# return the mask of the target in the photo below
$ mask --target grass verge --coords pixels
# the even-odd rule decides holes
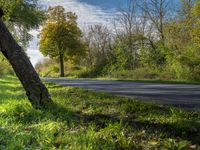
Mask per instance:
[[[181,149],[199,149],[200,141],[200,112],[187,111],[171,107],[165,107],[161,105],[152,104],[140,102],[135,99],[122,98],[102,93],[97,93],[82,89],[65,87],[53,84],[47,84],[49,90],[55,103],[45,110],[36,110],[32,108],[26,97],[22,87],[15,77],[5,77],[0,79],[0,149],[6,150],[15,149],[64,149],[79,150],[124,149]]]

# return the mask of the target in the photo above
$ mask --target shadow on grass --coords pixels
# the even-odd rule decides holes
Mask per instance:
[[[15,84],[15,86],[9,85],[11,83],[8,84],[4,83],[6,84],[2,83],[4,84],[0,83],[0,90],[3,91],[22,91],[23,87],[20,85],[16,86]],[[12,82],[12,84],[13,84],[13,83]]]
[[[4,81],[0,80],[0,97],[2,100],[2,97],[12,97],[10,96],[18,97],[20,95],[21,98],[21,95],[25,95],[23,94],[16,94],[17,92],[24,93],[23,89],[22,91],[23,87],[16,81],[11,81],[13,80],[9,81],[6,81],[8,80]]]
[[[156,132],[165,133],[165,134],[166,137],[175,138],[191,141],[191,143],[198,144],[200,144],[200,123],[196,123],[192,121],[183,121],[181,120],[177,122],[169,124],[165,123],[164,124],[151,122],[152,121],[139,121],[135,120],[135,118],[128,117],[126,118],[120,118],[115,116],[99,114],[85,115],[87,114],[79,114],[79,116],[83,119],[85,123],[93,122],[98,126],[96,127],[102,128],[106,127],[108,122],[114,123],[115,122],[121,122],[124,126],[128,126],[132,128],[134,130],[145,130],[149,133],[158,133]]]
[[[178,139],[187,140],[194,144],[200,144],[200,123],[195,121],[184,120],[180,119],[179,121],[171,123],[158,123],[150,121],[141,121],[137,120],[137,118],[129,116],[120,117],[115,115],[99,114],[98,113],[92,114],[85,114],[81,112],[76,112],[69,110],[62,106],[58,104],[52,104],[54,105],[47,107],[49,108],[39,110],[31,109],[32,110],[24,108],[24,106],[16,106],[12,112],[12,116],[14,116],[14,120],[21,123],[25,125],[30,124],[38,123],[42,121],[49,121],[62,122],[66,123],[69,127],[72,125],[79,126],[79,125],[87,127],[90,125],[95,125],[96,131],[98,131],[106,127],[111,123],[113,124],[116,123],[122,123],[123,126],[131,128],[133,131],[136,130],[146,130],[146,132],[151,133],[162,133],[165,139],[166,138],[173,138]],[[23,116],[19,115],[23,113]]]
[[[12,138],[10,131],[9,131],[6,129],[1,127],[0,130],[0,149],[3,148],[5,149],[5,147],[7,144],[9,139]]]
[[[0,85],[0,103],[4,103],[6,101],[12,101],[10,100],[16,101],[17,98],[18,101],[23,99],[26,96],[24,91],[22,91],[22,87],[20,86],[14,87],[7,85]]]
[[[7,81],[1,81],[0,79],[0,84],[13,84],[13,81],[9,81],[11,82]]]

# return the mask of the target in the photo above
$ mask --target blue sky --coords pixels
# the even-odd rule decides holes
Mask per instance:
[[[42,7],[48,8],[49,6],[53,6],[60,5],[64,7],[65,7],[66,11],[70,11],[74,12],[79,16],[78,21],[80,28],[84,28],[88,25],[96,24],[100,23],[105,25],[109,25],[112,20],[113,17],[116,13],[118,9],[119,3],[118,5],[118,0],[106,0],[106,3],[105,0],[40,0],[40,4],[44,6]],[[38,49],[38,40],[37,36],[38,32],[34,30],[30,32],[33,36],[33,40],[31,41],[27,51],[28,55],[30,58],[33,65],[37,64],[36,63],[44,58]]]

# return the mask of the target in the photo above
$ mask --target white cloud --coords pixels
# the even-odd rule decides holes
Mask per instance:
[[[102,7],[97,6],[93,6],[86,3],[80,2],[79,2],[76,0],[40,0],[40,2],[43,6],[47,8],[50,6],[55,6],[60,5],[64,7],[66,11],[68,11],[75,12],[78,16],[78,22],[81,27],[83,27],[86,25],[91,25],[99,23],[101,23],[109,26],[110,25],[111,17],[115,15],[113,9],[110,11],[106,11],[101,8]]]

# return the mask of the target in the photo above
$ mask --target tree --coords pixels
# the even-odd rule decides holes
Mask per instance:
[[[88,29],[87,33],[85,33],[84,38],[84,39],[88,46],[88,54],[87,61],[91,68],[92,67],[99,67],[100,69],[100,66],[105,64],[105,62],[109,59],[109,55],[112,53],[111,50],[111,35],[109,30],[107,27],[100,24],[96,24],[98,25],[90,26]]]
[[[199,45],[198,44],[197,40],[200,33],[200,30],[198,22],[200,20],[199,18],[198,5],[198,1],[195,2],[195,0],[181,0],[181,7],[180,7],[177,15],[176,18],[169,20],[164,26],[164,30],[166,39],[166,43],[170,50],[172,51],[169,53],[173,53],[177,55],[178,55],[186,51],[187,51],[189,45]]]
[[[52,58],[59,58],[60,64],[60,76],[64,78],[64,58],[71,58],[78,55],[82,55],[84,53],[83,46],[81,40],[82,34],[77,24],[77,17],[75,13],[69,12],[65,13],[65,9],[61,6],[58,6],[54,7],[50,7],[48,13],[48,19],[46,23],[43,27],[40,36],[39,48],[43,55],[48,56]]]
[[[195,41],[198,48],[200,48],[200,1],[196,1],[192,9],[193,19],[192,18],[193,23],[193,27],[191,31],[192,33],[193,40]]]
[[[27,95],[29,100],[31,103],[35,108],[39,108],[47,106],[47,105],[52,103],[52,101],[49,94],[47,89],[42,83],[38,75],[34,69],[27,56],[23,50],[17,43],[15,39],[14,39],[4,23],[3,22],[1,18],[2,18],[4,14],[2,9],[0,9],[0,50],[3,54],[8,60],[12,66],[17,76],[21,82],[23,86],[26,91],[26,95]],[[29,29],[31,29],[34,25],[35,23],[35,27],[38,22],[31,23],[32,25]],[[10,21],[11,19],[15,24],[15,17],[10,17]],[[21,21],[25,24],[26,24],[26,20],[23,21],[25,22]],[[28,29],[24,25],[24,28]],[[21,9],[25,8],[23,7],[23,5]],[[27,21],[27,25],[29,24]],[[14,25],[17,26],[18,24]]]
[[[9,30],[10,31],[12,32],[15,39],[19,44],[25,48],[27,47],[29,42],[32,37],[28,32],[32,29],[38,28],[41,23],[45,18],[45,15],[44,10],[39,7],[37,3],[38,0],[31,0],[33,1],[27,0],[14,0],[16,1],[10,0],[0,0],[0,8],[2,8],[5,13],[5,14],[2,19],[3,19]]]
[[[143,13],[143,20],[145,20],[145,24],[143,42],[145,42],[145,44],[143,44],[142,50],[140,54],[141,56],[141,64],[147,66],[145,65],[150,66],[154,68],[163,68],[163,65],[167,64],[166,63],[166,56],[167,50],[166,41],[165,26],[169,19],[171,19],[170,12],[170,3],[172,3],[172,1],[168,0],[143,0],[139,2],[140,11],[138,11]]]
[[[168,0],[143,0],[143,4],[142,2],[141,7],[144,12],[146,12],[148,18],[154,26],[156,31],[158,32],[158,36],[160,39],[162,44],[164,45],[165,43],[164,26],[165,23],[168,18],[169,20],[169,13],[168,13],[170,9],[169,6],[170,1]]]
[[[119,52],[126,58],[123,60],[126,60],[126,70],[127,68],[131,69],[136,68],[138,65],[138,55],[139,47],[140,47],[143,40],[144,34],[144,29],[146,24],[145,19],[139,16],[138,7],[138,0],[127,0],[126,3],[126,5],[120,5],[119,11],[119,15],[117,19],[117,21],[121,28],[121,32],[117,32],[117,37],[116,42],[118,46],[118,52]],[[121,53],[120,51],[121,48]]]
[[[199,15],[198,11],[196,15],[195,16],[195,11],[196,3],[199,1],[191,0],[181,0],[181,4],[175,18],[172,19],[167,21],[164,26],[165,42],[165,46],[167,47],[167,51],[165,51],[166,56],[165,57],[167,61],[167,66],[177,79],[182,79],[199,80],[200,75],[199,72],[200,64],[199,57],[200,52],[198,46],[198,40],[197,40],[200,33],[198,22],[199,18],[198,15]]]

